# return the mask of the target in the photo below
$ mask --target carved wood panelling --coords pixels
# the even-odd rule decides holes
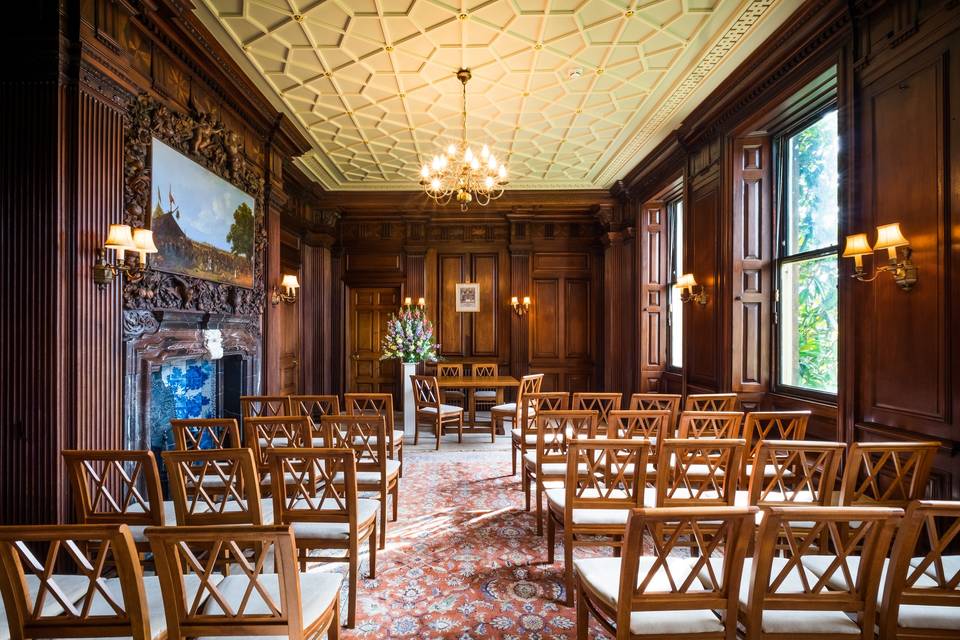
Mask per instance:
[[[499,259],[498,254],[472,254],[471,259],[472,280],[480,285],[480,311],[471,315],[471,355],[476,356],[488,356],[496,358],[499,351],[499,324],[502,302],[510,298],[500,292]]]
[[[533,322],[531,334],[531,356],[532,360],[551,359],[557,359],[561,358],[560,319],[558,313],[561,309],[561,298],[560,281],[555,278],[544,279],[533,278],[533,295],[536,302],[534,309],[531,313],[531,318]]]
[[[666,211],[664,201],[650,201],[641,207],[638,239],[640,268],[639,273],[639,301],[640,351],[639,392],[658,392],[661,388],[660,379],[666,367],[667,306],[669,294],[666,259],[667,251]],[[682,326],[675,329],[682,332]]]
[[[466,343],[466,328],[467,314],[456,312],[456,284],[465,282],[467,271],[466,257],[462,255],[452,255],[440,254],[438,258],[439,266],[439,280],[438,284],[439,296],[438,312],[440,315],[438,325],[438,340],[441,355],[445,357],[463,357],[467,354]]]
[[[692,192],[690,204],[685,212],[685,270],[692,272],[698,283],[702,285],[707,296],[707,305],[688,303],[685,307],[685,340],[684,349],[688,383],[706,391],[717,391],[720,387],[720,350],[728,348],[721,344],[719,334],[721,306],[718,296],[719,253],[720,249],[718,240],[720,236],[719,211],[720,188],[717,180],[712,182]]]

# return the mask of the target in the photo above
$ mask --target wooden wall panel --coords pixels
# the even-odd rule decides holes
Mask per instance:
[[[518,377],[526,374],[528,370],[530,335],[530,314],[519,315],[510,310],[510,354],[509,361],[511,374]],[[528,253],[519,251],[510,255],[510,288],[509,295],[516,295],[521,298],[526,295],[533,296],[530,277],[530,257]]]
[[[563,314],[564,346],[563,357],[570,359],[588,359],[591,354],[591,335],[590,326],[592,305],[597,303],[591,296],[589,279],[565,279],[564,284],[564,295],[561,310]]]
[[[462,255],[454,255],[440,254],[438,259],[439,263],[439,292],[440,296],[438,307],[439,318],[438,327],[439,331],[438,340],[441,354],[445,357],[462,357],[466,355],[465,314],[456,312],[456,284],[465,282],[466,272],[466,258]]]
[[[480,312],[470,314],[471,328],[471,353],[473,357],[484,356],[496,359],[500,351],[499,328],[500,317],[502,313],[502,304],[510,297],[500,293],[499,254],[472,254],[471,259],[472,280],[480,285]]]
[[[639,214],[637,243],[639,266],[639,322],[640,332],[638,386],[640,392],[657,392],[661,390],[661,378],[667,366],[667,308],[669,292],[666,260],[667,252],[666,209],[664,201],[649,201],[642,206]]]
[[[557,359],[561,357],[560,320],[561,302],[560,281],[555,278],[545,279],[533,278],[533,297],[536,302],[530,316],[532,326],[531,333],[531,356],[532,360],[549,359]]]
[[[720,187],[717,181],[713,180],[693,190],[689,206],[685,212],[685,269],[692,273],[707,295],[707,305],[688,303],[685,308],[685,365],[688,384],[704,391],[721,389],[720,364],[720,351],[729,348],[720,343],[719,331],[721,310],[718,295],[719,253],[720,249],[718,240],[720,236],[719,215]]]

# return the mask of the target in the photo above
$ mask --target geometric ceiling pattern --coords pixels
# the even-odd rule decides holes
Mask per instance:
[[[461,136],[461,86],[454,74],[460,66],[470,68],[474,76],[468,85],[468,138],[472,145],[489,144],[494,154],[508,165],[512,188],[576,188],[607,187],[631,168],[644,152],[664,138],[694,106],[693,99],[721,80],[718,72],[730,58],[741,58],[770,32],[773,8],[788,0],[288,0],[201,0],[197,13],[220,29],[215,33],[256,81],[302,129],[314,146],[299,162],[328,190],[416,189],[420,165]]]

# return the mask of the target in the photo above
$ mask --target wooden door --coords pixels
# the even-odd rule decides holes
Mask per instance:
[[[279,394],[284,395],[297,395],[300,391],[300,338],[301,334],[300,319],[301,304],[298,302],[293,304],[281,303],[278,312],[281,330],[281,344],[279,369],[280,377]],[[297,271],[287,269],[285,273]]]
[[[356,392],[369,392],[392,393],[399,402],[399,366],[396,360],[380,361],[380,345],[382,336],[386,333],[387,323],[390,314],[398,310],[400,302],[400,293],[398,288],[351,288],[350,293],[350,303],[348,312],[349,326],[349,337],[348,390]]]

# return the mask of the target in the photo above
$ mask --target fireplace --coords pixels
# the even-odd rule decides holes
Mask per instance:
[[[169,419],[195,417],[240,417],[240,396],[258,393],[260,388],[260,326],[257,318],[177,311],[151,311],[129,310],[124,312],[125,373],[124,380],[124,446],[128,449],[153,449],[163,472],[160,452],[173,446],[169,426]]]

